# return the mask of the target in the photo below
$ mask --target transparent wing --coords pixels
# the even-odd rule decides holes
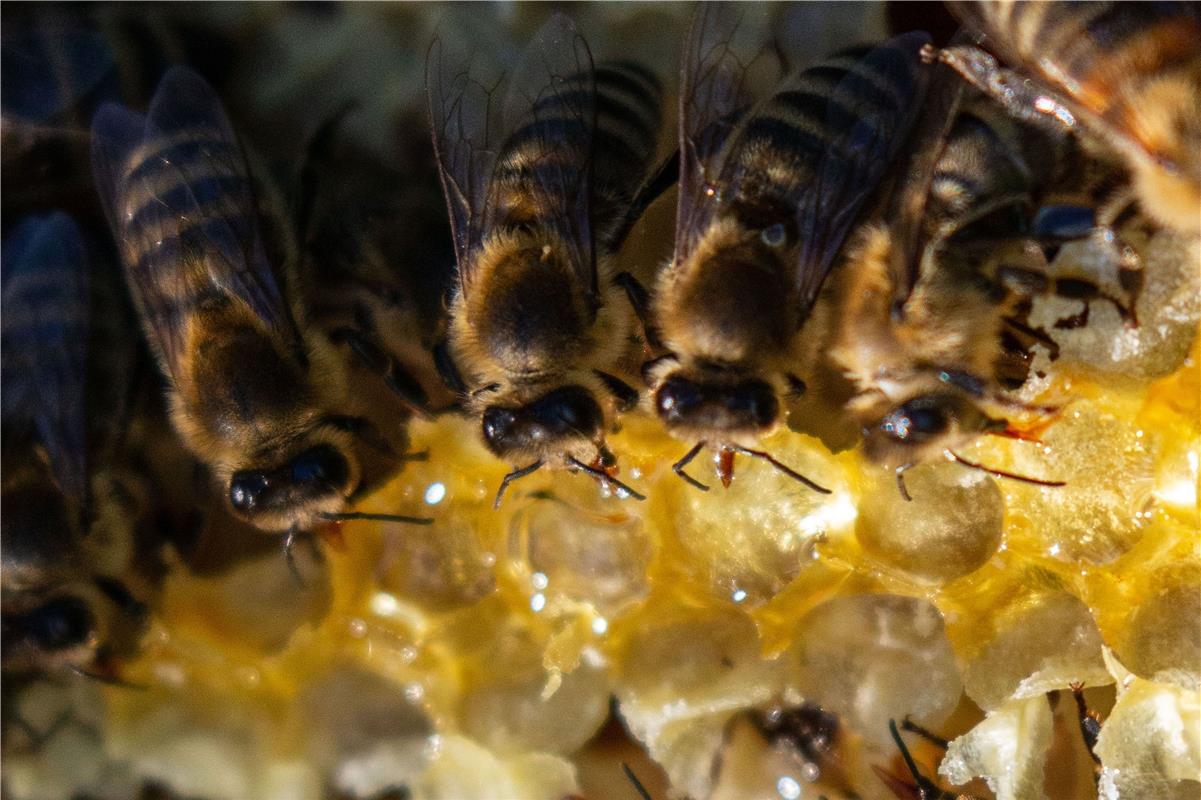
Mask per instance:
[[[556,12],[530,41],[510,80],[503,112],[503,127],[506,137],[496,169],[505,172],[521,171],[523,187],[532,194],[533,206],[550,213],[539,220],[558,234],[571,250],[571,261],[578,279],[596,295],[597,283],[593,232],[591,226],[593,141],[596,124],[596,92],[593,62],[589,47],[568,16]],[[489,203],[490,214],[499,204]]]
[[[72,218],[60,211],[43,216],[30,216],[21,220],[3,241],[3,285],[0,336],[2,354],[3,412],[5,426],[30,429],[48,455],[57,482],[64,493],[81,503],[86,494],[87,482],[84,393],[89,325],[89,266],[87,252],[79,229]]]
[[[686,38],[681,68],[679,111],[679,152],[680,160],[675,252],[676,264],[685,259],[710,220],[715,207],[716,178],[721,172],[723,145],[753,101],[747,79],[748,70],[764,46],[763,21],[753,4],[713,3],[698,3]]]
[[[465,293],[471,285],[472,254],[481,242],[488,183],[500,143],[501,107],[497,93],[504,73],[476,50],[469,50],[464,44],[439,35],[432,43],[427,54],[426,81],[429,115],[435,158],[447,205],[461,287]]]
[[[931,40],[925,33],[914,32],[898,36],[869,51],[835,87],[827,100],[827,123],[829,142],[816,166],[814,182],[801,195],[797,213],[797,227],[800,246],[795,278],[796,295],[804,313],[812,305],[853,223],[859,216],[866,201],[876,192],[900,151],[921,109],[930,71],[921,58],[921,48]]]
[[[93,169],[100,194],[125,259],[127,275],[141,314],[148,324],[165,365],[172,373],[183,352],[181,315],[201,298],[217,296],[245,304],[270,328],[295,345],[300,337],[261,237],[259,211],[244,155],[219,99],[203,79],[187,68],[173,67],[162,78],[145,117],[113,104],[102,107],[93,123]]]
[[[907,147],[907,154],[898,165],[896,187],[890,200],[887,213],[894,244],[890,257],[890,275],[894,289],[893,306],[898,309],[909,296],[917,282],[921,251],[925,244],[923,237],[923,219],[935,173],[959,107],[965,84],[951,69],[943,65],[936,65],[931,69],[930,85],[920,116],[914,126],[914,133]]]

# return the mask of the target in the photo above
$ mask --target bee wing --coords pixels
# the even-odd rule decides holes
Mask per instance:
[[[894,38],[869,51],[835,87],[827,99],[827,125],[830,141],[815,169],[814,180],[798,200],[797,227],[800,244],[795,280],[796,295],[803,311],[811,307],[849,231],[869,197],[877,190],[905,141],[919,113],[928,80],[929,67],[921,61],[920,51],[931,39],[924,32],[911,32]]]
[[[681,67],[679,109],[679,188],[674,262],[678,263],[684,260],[708,224],[715,206],[706,192],[720,174],[723,145],[753,101],[747,82],[747,72],[764,40],[758,25],[761,21],[748,4],[706,2],[698,4],[689,27]]]
[[[2,352],[3,412],[5,425],[30,426],[48,455],[57,482],[65,494],[82,501],[87,486],[84,393],[89,322],[89,263],[82,236],[74,220],[62,211],[42,216],[29,216],[20,221],[3,242],[3,282],[0,343]]]
[[[913,137],[908,146],[908,154],[898,166],[897,183],[888,207],[888,222],[892,229],[894,246],[890,254],[890,275],[894,289],[893,306],[898,309],[909,296],[919,277],[920,254],[923,246],[923,218],[937,166],[945,148],[946,141],[958,111],[965,84],[949,67],[938,63],[931,69],[930,84],[920,117],[915,124]]]
[[[301,339],[268,257],[259,227],[259,212],[244,154],[218,96],[200,76],[185,67],[173,67],[162,77],[145,117],[110,103],[102,107],[94,119],[92,145],[94,176],[114,233],[125,256],[127,276],[140,313],[152,329],[153,343],[171,373],[183,354],[184,326],[179,314],[192,305],[181,301],[215,293],[248,306],[269,329],[279,332],[294,346]]]
[[[569,17],[557,12],[547,21],[529,43],[509,83],[503,114],[503,128],[506,132],[505,152],[511,147],[519,148],[520,169],[528,176],[535,207],[550,211],[541,221],[555,231],[572,251],[571,260],[578,279],[596,295],[598,291],[591,215],[592,203],[591,168],[596,119],[596,90],[592,56],[587,44]],[[489,212],[496,207],[489,202]]]
[[[481,242],[488,183],[500,144],[501,128],[501,108],[497,93],[503,74],[476,52],[466,52],[466,46],[439,36],[430,44],[426,64],[426,81],[429,115],[435,159],[448,210],[461,288],[465,293],[470,287],[471,255]]]

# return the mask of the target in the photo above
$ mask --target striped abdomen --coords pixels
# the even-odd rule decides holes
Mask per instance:
[[[1198,44],[1201,39],[1201,16],[1195,4],[1166,2],[1146,3],[1112,2],[993,2],[963,7],[965,14],[979,19],[982,28],[1014,56],[1096,114],[1121,127],[1130,100],[1141,94],[1147,84],[1181,68],[1195,71],[1200,63]]]
[[[590,74],[583,73],[570,77],[533,105],[524,123],[507,138],[495,170],[491,189],[496,223],[507,228],[571,214],[573,194],[591,171],[591,226],[603,244],[605,233],[618,221],[645,177],[656,148],[661,120],[661,85],[651,73],[635,63],[603,62]]]
[[[257,254],[243,252],[246,243],[255,242],[258,223],[253,193],[240,147],[220,130],[199,126],[145,141],[131,152],[120,180],[121,191],[115,205],[116,222],[122,229],[121,241],[126,268],[135,287],[140,310],[156,328],[177,328],[198,305],[227,303],[230,289],[216,284],[208,260],[229,259],[235,264],[248,261]]]
[[[763,229],[780,222],[786,226],[793,241],[797,202],[805,191],[814,187],[817,168],[824,163],[826,169],[839,169],[834,162],[854,160],[866,134],[887,139],[897,131],[876,130],[873,120],[882,120],[897,129],[915,95],[915,53],[903,51],[897,39],[876,49],[856,48],[834,56],[785,80],[772,96],[758,106],[732,135],[719,181],[719,191],[733,193],[721,200],[732,203],[731,212],[751,229]],[[844,183],[844,176],[825,173],[837,183]],[[895,152],[899,140],[886,147]]]

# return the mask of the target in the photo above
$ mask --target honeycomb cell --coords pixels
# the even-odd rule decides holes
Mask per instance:
[[[464,732],[497,754],[509,755],[530,751],[569,754],[583,745],[603,724],[608,714],[610,686],[604,671],[585,664],[562,676],[561,682],[548,685],[548,676],[539,663],[510,663],[505,670],[497,670],[486,682],[471,688],[462,699],[461,717]]]
[[[1102,660],[1102,639],[1097,626],[1087,606],[1077,598],[1062,592],[1035,594],[1022,598],[1005,609],[996,620],[993,636],[978,654],[969,659],[963,671],[964,688],[970,698],[985,710],[998,709],[1012,698],[1040,696],[1048,691],[1065,688],[1074,681],[1093,686],[1111,682]]]
[[[625,646],[625,658],[620,662],[617,689],[621,715],[630,730],[646,747],[671,778],[673,786],[697,797],[708,796],[714,760],[723,743],[727,724],[737,712],[765,704],[781,687],[780,662],[763,660],[754,624],[741,615],[723,614],[714,617],[663,619],[639,629]]]
[[[1004,506],[1001,492],[992,478],[983,473],[952,464],[929,464],[908,470],[904,477],[911,502],[902,497],[891,474],[878,474],[863,488],[855,530],[857,539],[869,555],[918,579],[934,583],[946,582],[975,571],[992,557],[1002,541]]]
[[[1123,664],[1136,674],[1148,679],[1175,684],[1194,691],[1201,689],[1201,585],[1194,574],[1192,581],[1178,585],[1165,587],[1157,594],[1143,601],[1131,614],[1120,653]]]
[[[997,800],[1022,800],[1044,796],[1044,761],[1052,736],[1052,714],[1046,699],[1042,694],[1010,701],[991,713],[968,733],[952,741],[938,772],[955,785],[962,785],[977,777],[983,777]]]
[[[1155,461],[1161,447],[1160,434],[1144,429],[1118,413],[1107,411],[1089,399],[1068,403],[1039,442],[1015,442],[1006,450],[1014,460],[1011,464],[996,463],[1019,474],[1065,481],[1065,486],[1045,487],[1006,480],[1004,488],[1008,502],[1007,542],[1011,548],[1069,563],[1107,564],[1127,552],[1141,540],[1151,518],[1155,501]],[[991,465],[1000,457],[988,456]]]
[[[469,739],[461,736],[449,735],[436,737],[431,747],[429,769],[410,788],[414,800],[459,800],[466,797],[475,800],[511,800],[515,798],[534,800],[561,800],[578,791],[574,767],[563,759],[545,753],[525,753],[508,758],[500,757]]]
[[[735,461],[735,478],[727,489],[714,478],[712,462],[703,454],[687,468],[694,477],[712,487],[706,493],[681,484],[670,498],[677,539],[691,561],[700,566],[716,595],[752,605],[766,601],[783,589],[813,557],[813,546],[818,537],[840,533],[855,517],[855,507],[845,491],[837,466],[807,438],[783,432],[762,444],[781,462],[833,492],[822,495],[759,460],[739,455]]]
[[[644,598],[649,590],[647,574],[652,548],[644,523],[639,517],[619,508],[602,511],[555,498],[531,505],[514,515],[510,522],[510,551],[514,558],[524,561],[532,574],[536,589],[547,596],[588,603],[606,618],[616,616],[623,608]]]
[[[789,655],[789,682],[802,696],[839,715],[848,727],[880,745],[889,742],[888,721],[909,716],[922,724],[937,725],[953,711],[963,690],[940,612],[925,600],[891,595],[858,595],[833,598],[814,608],[801,620]]]
[[[293,706],[297,724],[305,728],[309,763],[329,771],[338,789],[360,796],[370,796],[396,784],[408,782],[424,770],[427,758],[426,741],[433,732],[433,724],[421,708],[413,703],[396,683],[349,664],[338,664],[327,673],[304,686]]]
[[[437,528],[411,526],[398,531],[395,526],[383,532],[384,544],[377,570],[377,578],[380,588],[416,604],[429,611],[441,611],[467,606],[491,594],[495,588],[494,555],[485,550],[471,522],[452,510]]]

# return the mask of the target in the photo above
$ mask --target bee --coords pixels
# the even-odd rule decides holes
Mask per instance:
[[[1125,162],[1132,174],[1135,193],[1144,212],[1160,224],[1187,233],[1201,233],[1201,75],[1201,11],[1195,3],[952,2],[951,9],[1017,72],[1001,68],[987,52],[971,46],[951,47],[939,57],[1018,116],[1077,129],[1105,145]]]
[[[907,770],[912,778],[912,783],[878,766],[873,765],[873,769],[877,775],[887,786],[894,796],[903,800],[979,800],[975,796],[965,793],[944,791],[932,780],[923,775],[901,736],[895,721],[889,720],[889,729]],[[945,751],[948,743],[944,740],[905,720],[902,727],[909,731],[917,732]]]
[[[906,139],[925,90],[927,68],[918,53],[930,39],[923,33],[907,33],[873,48],[850,51],[784,77],[771,95],[753,107],[744,83],[745,65],[731,43],[742,22],[742,11],[721,4],[701,4],[693,19],[682,65],[680,119],[680,185],[674,257],[657,278],[654,319],[668,353],[646,366],[654,410],[672,435],[697,443],[672,467],[679,476],[701,490],[709,488],[683,469],[707,445],[718,457],[718,475],[724,486],[732,482],[735,453],[760,458],[818,492],[828,491],[753,446],[780,423],[784,398],[803,389],[803,382],[792,373],[802,329],[851,226],[877,188]]]
[[[108,395],[88,385],[89,347],[94,329],[90,252],[76,220],[62,212],[22,217],[5,238],[3,250],[3,401],[2,562],[0,585],[0,633],[5,677],[67,670],[107,682],[118,682],[112,659],[136,645],[146,610],[128,587],[145,491],[140,481],[116,468],[114,444],[94,442],[95,436],[122,409],[90,404],[91,399]],[[117,382],[130,376],[114,372],[103,379]]]
[[[199,75],[184,67],[173,67],[163,75],[146,115],[110,103],[101,108],[94,119],[92,153],[96,183],[123,260],[125,278],[148,341],[167,382],[171,422],[189,449],[213,471],[234,514],[263,531],[284,534],[285,551],[290,560],[292,540],[321,521],[364,517],[344,508],[400,468],[407,443],[402,427],[391,428],[387,439],[363,416],[346,413],[344,366],[328,342],[308,327],[297,298],[295,246],[280,215],[271,215],[269,200],[253,182],[245,154],[217,95]],[[430,520],[379,514],[380,519],[416,523]]]
[[[662,187],[662,182],[643,181],[654,154],[660,123],[660,83],[651,73],[631,62],[603,62],[594,68],[588,45],[565,16],[555,15],[540,30],[511,76],[503,112],[494,101],[497,87],[445,55],[442,39],[434,40],[427,61],[427,86],[434,146],[451,222],[458,269],[457,285],[450,302],[446,345],[441,363],[449,382],[463,392],[466,411],[479,420],[484,443],[492,453],[514,465],[496,493],[496,507],[509,483],[545,466],[583,472],[622,496],[643,497],[611,475],[617,462],[603,441],[616,411],[636,404],[637,392],[613,372],[630,348],[634,319],[612,261],[632,223]]]
[[[427,138],[410,132],[425,129],[414,113],[405,113],[397,127],[401,132],[393,166],[356,143],[337,135],[343,116],[354,112],[350,107],[319,127],[310,144],[301,177],[301,238],[305,307],[312,326],[322,331],[353,363],[354,394],[370,398],[371,416],[380,426],[402,424],[411,415],[427,417],[453,403],[439,378],[432,356],[434,331],[441,311],[439,304],[450,274],[430,267],[452,262],[450,238]]]
[[[872,461],[894,469],[902,496],[908,497],[902,474],[915,464],[943,455],[962,464],[1001,476],[1049,486],[1064,485],[987,468],[957,454],[956,449],[984,432],[1024,438],[1006,419],[1012,411],[1049,413],[1051,409],[1026,406],[1002,394],[1006,377],[1018,386],[1024,381],[1026,348],[1036,341],[1053,346],[1053,339],[1024,323],[1030,295],[1054,288],[1047,274],[1046,254],[1031,227],[1041,199],[1051,191],[1067,159],[1065,138],[1045,137],[1012,119],[986,96],[964,100],[962,84],[949,70],[939,67],[914,146],[881,220],[866,224],[852,236],[838,326],[828,353],[857,387],[846,407],[864,430],[863,452]],[[1076,282],[1061,281],[1060,289],[1076,289]]]

